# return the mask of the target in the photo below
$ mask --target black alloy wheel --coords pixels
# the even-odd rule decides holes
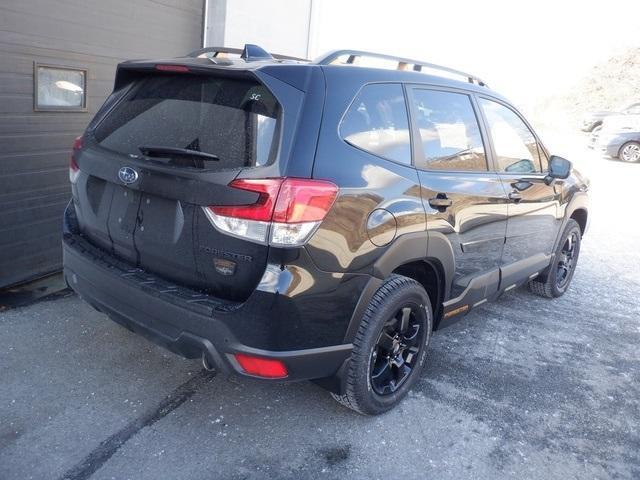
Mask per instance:
[[[353,349],[345,369],[342,383],[345,388],[340,392],[332,392],[332,396],[343,405],[360,413],[368,415],[376,415],[388,411],[400,402],[419,379],[427,358],[427,349],[433,328],[433,312],[430,298],[423,286],[414,279],[395,274],[391,274],[378,289],[370,301],[353,340]]]
[[[564,289],[571,278],[571,274],[576,265],[579,239],[579,233],[574,230],[570,232],[569,236],[566,239],[559,254],[559,258],[557,264],[556,281],[558,289]]]
[[[424,336],[425,328],[423,316],[415,314],[419,305],[409,304],[396,311],[394,315],[385,323],[371,354],[370,367],[370,379],[373,390],[380,395],[387,395],[395,392],[408,379],[418,360],[421,348],[424,348]]]
[[[567,222],[564,230],[555,252],[554,258],[550,266],[538,276],[529,282],[529,289],[536,294],[548,298],[556,298],[562,296],[568,289],[575,273],[581,246],[582,234],[581,228],[575,220],[570,218]]]

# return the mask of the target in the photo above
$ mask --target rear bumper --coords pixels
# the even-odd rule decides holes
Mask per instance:
[[[302,380],[323,378],[335,375],[351,353],[352,344],[343,344],[317,348],[276,351],[253,347],[239,342],[230,325],[234,324],[239,316],[247,313],[244,305],[225,302],[195,291],[177,286],[136,269],[127,268],[125,264],[92,245],[80,236],[68,232],[64,234],[63,249],[64,276],[67,282],[84,300],[122,325],[173,352],[188,358],[199,358],[204,355],[209,363],[222,371],[246,375],[234,358],[234,353],[239,353],[280,360],[287,366],[288,376],[283,380]]]

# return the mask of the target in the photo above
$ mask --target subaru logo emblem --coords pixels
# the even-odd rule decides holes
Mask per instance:
[[[126,166],[121,168],[120,168],[118,172],[118,176],[121,181],[126,184],[131,184],[138,180],[138,172],[130,167]]]

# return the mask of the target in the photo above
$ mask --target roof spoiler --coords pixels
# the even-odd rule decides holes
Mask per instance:
[[[209,74],[215,73],[216,75],[231,78],[244,78],[251,79],[256,77],[250,69],[235,69],[221,68],[217,65],[204,62],[200,63],[182,62],[178,59],[162,59],[160,60],[153,60],[131,61],[123,62],[117,65],[114,86],[114,91],[121,88],[142,76],[157,73],[188,72],[192,73]]]

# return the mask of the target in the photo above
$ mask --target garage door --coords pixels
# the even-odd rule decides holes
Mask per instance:
[[[111,90],[117,62],[132,58],[168,57],[185,54],[199,47],[202,41],[203,0],[48,0],[3,0],[0,5],[0,287],[16,284],[59,270],[61,266],[61,217],[70,195],[68,181],[68,160],[73,139],[80,134]]]

